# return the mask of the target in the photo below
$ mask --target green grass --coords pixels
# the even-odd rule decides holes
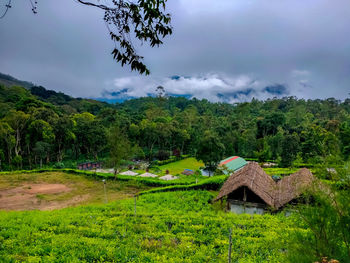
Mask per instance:
[[[280,215],[237,215],[230,213],[225,213],[219,208],[219,204],[212,205],[213,194],[207,191],[188,191],[184,192],[155,193],[139,197],[136,207],[136,216],[134,216],[134,199],[121,200],[107,205],[92,205],[47,212],[43,211],[19,212],[0,212],[0,262],[228,262],[229,229],[232,228],[232,262],[284,262],[284,252],[288,247],[286,242],[291,233],[300,230],[293,226],[293,220]]]
[[[288,175],[296,172],[301,168],[263,168],[266,173],[270,175]]]
[[[294,167],[296,168],[263,168],[265,172],[269,175],[277,175],[286,176],[294,173],[300,170],[302,168],[298,168]],[[319,172],[317,169],[318,168],[307,168],[316,176],[317,176]]]
[[[187,158],[179,161],[167,164],[159,167],[162,171],[162,173],[165,173],[166,170],[169,170],[169,173],[173,175],[181,174],[184,170],[185,169],[189,169],[195,171],[201,167],[204,166],[203,162],[199,161],[192,157],[191,158]]]
[[[223,175],[219,176],[216,176],[208,178],[205,180],[198,181],[198,183],[195,183],[187,185],[177,185],[162,187],[155,188],[148,190],[140,192],[138,195],[151,194],[149,193],[166,192],[178,191],[199,190],[197,189],[206,190],[214,190],[218,191],[221,187],[228,177],[229,176]]]

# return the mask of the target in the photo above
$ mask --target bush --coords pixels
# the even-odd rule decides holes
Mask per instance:
[[[58,169],[62,169],[66,167],[65,166],[64,163],[60,162],[58,162],[54,164],[53,167],[54,168]]]
[[[173,156],[177,157],[178,159],[181,155],[181,153],[179,149],[174,149],[173,152]]]
[[[171,154],[167,151],[162,150],[158,151],[157,156],[158,159],[162,161],[163,160],[169,159],[170,155]]]
[[[209,178],[197,184],[183,185],[176,185],[153,189],[145,191],[139,193],[139,195],[141,195],[160,192],[179,191],[192,190],[199,190],[197,189],[204,190],[215,190],[215,191],[219,190],[228,177],[226,176],[215,176],[210,178]]]
[[[12,162],[17,168],[20,167],[21,163],[22,165],[22,157],[19,155],[15,156],[12,160]]]
[[[333,258],[343,262],[350,262],[350,233],[349,229],[350,221],[350,194],[349,190],[338,191],[333,187],[323,187],[316,187],[312,194],[313,205],[300,205],[298,209],[297,218],[296,222],[300,222],[301,227],[306,229],[302,232],[296,232],[291,240],[289,252],[289,257],[291,262],[314,262],[323,257]],[[350,185],[349,178],[344,180],[344,184]]]

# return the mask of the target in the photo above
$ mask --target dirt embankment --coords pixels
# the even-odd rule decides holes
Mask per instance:
[[[36,184],[26,184],[15,188],[7,189],[0,189],[0,210],[32,210],[36,209],[41,210],[50,210],[62,208],[77,204],[87,199],[89,195],[75,196],[69,200],[57,201],[51,201],[45,200],[44,196],[58,196],[70,192],[72,189],[63,184],[55,184],[40,183]]]

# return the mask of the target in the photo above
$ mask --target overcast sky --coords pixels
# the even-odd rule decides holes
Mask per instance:
[[[164,41],[164,45],[159,48],[150,48],[144,45],[138,48],[139,53],[145,57],[145,62],[151,71],[151,75],[146,77],[130,71],[127,67],[123,68],[113,60],[110,54],[114,44],[110,41],[103,19],[103,12],[92,7],[84,6],[72,0],[38,0],[38,15],[33,15],[28,1],[12,1],[12,6],[5,18],[0,21],[0,72],[9,74],[19,79],[31,81],[39,85],[74,96],[89,97],[125,98],[144,96],[154,93],[157,86],[162,85],[169,94],[208,99],[212,101],[236,102],[249,100],[253,97],[264,99],[275,96],[296,96],[300,98],[321,98],[334,97],[340,99],[350,96],[350,0],[172,0],[168,2],[167,9],[172,15],[174,33]],[[4,11],[5,0],[0,0],[0,14]]]

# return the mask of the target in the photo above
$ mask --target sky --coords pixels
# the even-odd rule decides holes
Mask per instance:
[[[154,48],[134,42],[139,53],[145,57],[144,62],[152,72],[150,76],[142,76],[115,62],[110,54],[115,44],[110,40],[103,18],[104,12],[92,7],[82,5],[73,0],[38,0],[37,15],[32,14],[29,1],[12,1],[12,7],[4,18],[0,20],[0,72],[76,97],[103,98],[111,101],[151,95],[155,93],[158,86],[163,86],[169,95],[202,98],[215,102],[225,102],[232,103],[251,100],[252,98],[265,99],[275,97],[294,96],[307,99],[335,97],[342,100],[350,96],[350,1],[346,0],[172,0],[167,2],[167,10],[172,16],[173,34],[165,39],[163,45],[158,48]],[[0,15],[5,9],[6,0],[0,0]]]

